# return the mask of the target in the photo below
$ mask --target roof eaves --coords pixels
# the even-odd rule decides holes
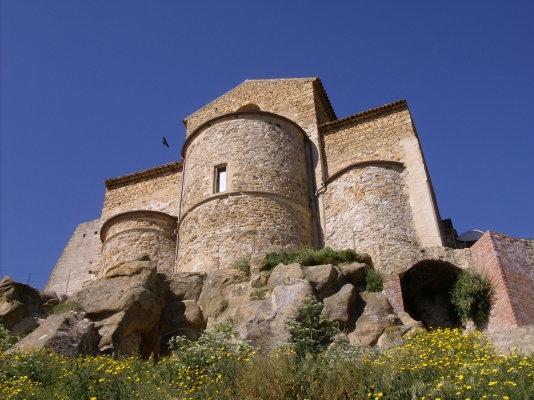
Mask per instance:
[[[136,172],[114,178],[112,178],[105,180],[105,185],[107,189],[112,189],[130,183],[137,182],[141,180],[153,177],[164,174],[169,172],[180,171],[182,167],[182,161],[177,161]]]
[[[329,114],[329,116],[332,120],[333,121],[337,120],[337,117],[334,110],[330,100],[322,82],[320,78],[315,78],[314,81],[317,91],[321,99],[326,107]]]
[[[385,104],[381,106],[356,113],[341,119],[325,123],[319,126],[319,130],[323,132],[357,122],[365,119],[372,118],[379,115],[396,110],[402,109],[408,107],[407,103],[405,99],[401,99],[390,103]]]

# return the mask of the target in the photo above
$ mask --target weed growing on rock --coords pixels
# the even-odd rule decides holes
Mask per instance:
[[[335,322],[324,319],[321,315],[323,307],[323,303],[313,298],[306,298],[303,305],[298,311],[296,318],[287,322],[288,329],[290,333],[293,346],[298,357],[303,358],[308,355],[316,355],[326,348],[332,342],[333,338],[339,331],[337,324]]]
[[[383,289],[383,280],[382,276],[378,271],[373,268],[366,268],[366,273],[365,277],[366,283],[366,291],[373,292],[381,292]]]
[[[245,258],[240,258],[231,264],[231,267],[236,269],[244,273],[246,274],[244,275],[250,276],[250,270],[251,268],[249,260]]]

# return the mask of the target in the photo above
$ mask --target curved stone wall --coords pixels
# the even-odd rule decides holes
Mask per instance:
[[[103,224],[100,233],[102,244],[103,267],[102,272],[104,274],[119,263],[139,259],[146,255],[156,264],[158,272],[171,273],[173,269],[175,258],[177,218],[161,212],[143,210],[123,213],[110,218]]]
[[[292,122],[269,113],[257,112],[240,112],[217,118],[203,125],[189,136],[183,151],[185,161],[179,230],[178,271],[196,271],[227,266],[238,258],[275,248],[299,247],[312,244],[308,155],[308,143],[304,132]],[[215,167],[225,164],[227,176],[227,190],[222,193],[214,193]]]
[[[405,190],[404,176],[406,171],[399,163],[385,163],[379,162],[375,164],[367,162],[347,169],[327,184],[327,189],[324,195],[324,203],[326,219],[324,237],[326,246],[337,248],[350,248],[371,254],[376,267],[386,273],[390,267],[395,269],[395,259],[405,248],[418,245],[409,200]]]

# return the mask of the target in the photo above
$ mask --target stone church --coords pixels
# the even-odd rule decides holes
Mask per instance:
[[[534,244],[532,240],[518,239],[489,231],[468,239],[458,237],[450,221],[441,218],[416,128],[406,101],[400,100],[342,118],[337,118],[320,79],[315,78],[248,80],[185,118],[186,136],[178,161],[106,180],[106,191],[100,219],[79,224],[68,242],[49,279],[46,289],[68,295],[121,262],[149,257],[161,273],[193,272],[206,273],[229,266],[238,259],[254,257],[273,250],[312,247],[350,248],[370,254],[374,267],[383,275],[385,292],[394,309],[409,311],[415,295],[420,301],[426,293],[447,294],[459,271],[466,268],[478,269],[490,278],[497,293],[488,329],[494,329],[534,324]]]

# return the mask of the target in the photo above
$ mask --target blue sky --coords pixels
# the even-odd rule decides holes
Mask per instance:
[[[534,2],[530,1],[334,1],[132,1],[37,1],[1,0],[1,246],[0,275],[8,274],[19,280],[42,286],[77,223],[98,218],[104,193],[104,179],[175,160],[184,137],[182,118],[248,78],[320,76],[339,118],[401,98],[408,99],[422,143],[442,216],[452,218],[460,232],[470,228],[489,229],[520,237],[534,237]],[[161,146],[161,136],[167,136],[172,149]]]

